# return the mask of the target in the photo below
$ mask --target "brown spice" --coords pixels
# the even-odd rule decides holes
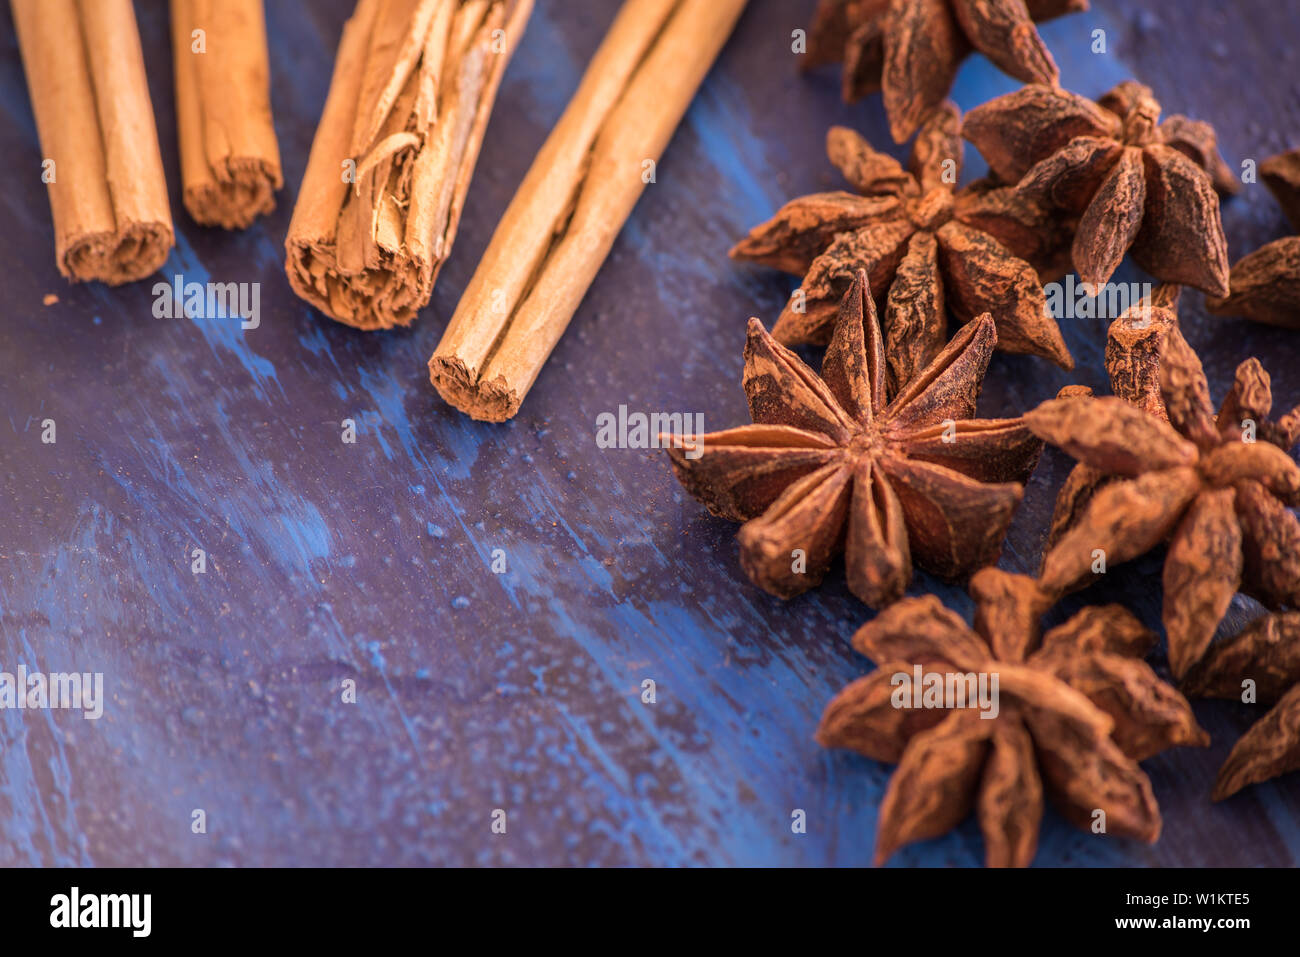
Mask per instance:
[[[1119,85],[1097,103],[1059,88],[1033,84],[979,106],[968,115],[962,134],[982,152],[994,174],[1029,197],[1080,215],[1072,253],[1075,269],[1085,283],[1099,285],[1107,281],[1127,251],[1148,272],[1162,281],[1190,285],[1220,297],[1228,293],[1228,262],[1216,188],[1229,192],[1236,184],[1218,154],[1211,127],[1179,116],[1159,124],[1160,106],[1147,87],[1131,82]]]
[[[501,422],[514,416],[569,324],[649,180],[647,163],[657,163],[748,0],[626,0],[585,72],[577,91],[541,148],[498,226],[428,364],[431,382],[446,401],[477,419]]]
[[[751,318],[746,349],[744,383],[754,424],[699,437],[663,436],[676,476],[686,489],[716,515],[745,523],[739,534],[742,566],[754,584],[777,596],[790,598],[820,583],[837,553],[845,552],[849,589],[867,604],[879,608],[899,598],[911,579],[913,563],[945,578],[957,578],[996,559],[1007,527],[1042,447],[1019,419],[973,420],[979,388],[996,340],[995,325],[987,315],[973,321],[890,403],[885,396],[884,348],[865,273],[860,271],[842,304],[819,377]]]
[[[1290,236],[1270,242],[1242,259],[1232,267],[1230,278],[1231,293],[1225,298],[1207,298],[1207,310],[1217,315],[1241,316],[1254,321],[1290,329],[1300,329],[1300,236]]]
[[[1300,578],[1282,557],[1300,549],[1300,522],[1287,506],[1300,505],[1300,469],[1287,453],[1300,435],[1300,407],[1275,422],[1269,419],[1272,402],[1269,378],[1256,359],[1240,364],[1234,385],[1217,416],[1210,405],[1208,387],[1198,358],[1174,327],[1164,333],[1160,356],[1161,385],[1168,422],[1117,397],[1054,399],[1025,414],[1032,431],[1114,481],[1095,491],[1072,525],[1045,554],[1042,569],[1043,586],[1053,591],[1079,587],[1092,577],[1098,553],[1111,565],[1142,555],[1172,535],[1164,570],[1164,622],[1168,636],[1170,667],[1180,678],[1203,655],[1233,595],[1240,587],[1271,605],[1294,604],[1300,594]]]
[[[1300,612],[1290,611],[1261,616],[1233,637],[1215,643],[1201,660],[1190,670],[1180,685],[1185,694],[1192,696],[1239,700],[1243,692],[1242,681],[1247,678],[1253,683],[1253,689],[1259,700],[1269,702],[1278,700],[1300,677]],[[1300,562],[1300,553],[1287,557],[1293,565]]]
[[[1167,419],[1159,379],[1159,348],[1166,331],[1178,326],[1177,308],[1180,286],[1161,285],[1150,295],[1134,305],[1109,325],[1105,354],[1105,362],[1114,395],[1161,419]],[[1118,478],[1080,461],[1070,472],[1058,493],[1046,543],[1049,550],[1074,526],[1097,491]],[[1058,397],[1091,397],[1091,391],[1085,387],[1066,386]]]
[[[1239,739],[1219,772],[1211,796],[1214,801],[1224,800],[1243,788],[1300,769],[1300,684],[1295,684],[1280,698],[1274,707]]]
[[[1296,148],[1267,159],[1259,164],[1259,173],[1297,232],[1300,232],[1300,148]]]
[[[1277,704],[1239,739],[1218,775],[1212,796],[1217,802],[1248,786],[1300,768],[1300,612],[1285,612],[1261,617],[1233,638],[1215,644],[1187,676],[1182,685],[1186,694],[1244,700],[1248,681],[1253,694],[1251,701]],[[1300,552],[1289,556],[1291,563],[1300,562]]]
[[[950,102],[929,119],[915,142],[908,171],[892,158],[873,149],[859,134],[842,127],[831,128],[827,142],[829,158],[862,195],[839,192],[814,194],[791,201],[730,251],[733,258],[752,261],[805,276],[772,331],[782,344],[823,343],[829,338],[837,307],[855,272],[865,269],[883,307],[889,393],[894,394],[938,354],[946,338],[948,308],[961,323],[988,312],[995,316],[1001,350],[1045,356],[1067,369],[1074,365],[1054,319],[1049,315],[1036,266],[1014,256],[989,229],[1022,236],[1024,224],[1042,220],[1034,205],[1007,192],[992,197],[987,189],[971,192],[954,190],[961,162],[960,115]]]
[[[1014,186],[1001,185],[992,177],[983,177],[962,188],[955,197],[955,218],[974,229],[992,236],[1014,256],[1031,264],[1037,272],[1041,283],[1053,282],[1072,271],[1071,248],[1077,225],[1077,218],[1020,195]]]
[[[129,0],[13,0],[11,6],[42,150],[54,226],[56,261],[59,271],[71,281],[99,280],[114,285],[145,278],[161,266],[175,242],[165,180],[134,11]]]
[[[1164,284],[1155,288],[1149,296],[1134,304],[1109,325],[1104,360],[1113,394],[1160,418],[1167,418],[1160,383],[1159,360],[1161,344],[1168,330],[1179,328],[1178,308],[1181,286]]]
[[[1232,267],[1230,278],[1231,293],[1225,298],[1210,298],[1206,306],[1213,314],[1242,316],[1253,321],[1300,330],[1300,236],[1290,236],[1269,243],[1243,258]],[[1300,148],[1272,157],[1259,165],[1261,176],[1296,229],[1300,231]]]
[[[280,156],[272,122],[267,41],[262,0],[170,0],[178,131],[185,207],[197,222],[232,229],[247,227],[258,215],[274,210],[274,191],[282,186]],[[195,50],[194,31],[203,30],[203,47]]]
[[[367,330],[410,324],[429,299],[439,271],[449,255],[496,92],[509,58],[521,40],[533,0],[360,0],[343,31],[332,81],[286,238],[286,270],[293,292],[336,320]]]
[[[881,89],[893,136],[897,142],[905,142],[946,98],[961,61],[975,48],[1005,72],[1024,82],[1056,83],[1059,75],[1053,58],[1034,27],[1034,22],[1089,8],[1086,0],[971,0],[820,0],[809,33],[808,50],[802,65],[806,70],[843,60],[843,97],[848,103]]]
[[[881,806],[875,862],[882,863],[901,845],[943,834],[975,810],[984,834],[988,866],[1028,866],[1035,853],[1045,790],[1070,821],[1087,830],[1104,811],[1106,831],[1154,842],[1162,825],[1149,781],[1136,762],[1172,746],[1208,744],[1185,699],[1140,660],[1155,637],[1120,606],[1089,607],[1042,636],[1039,618],[1053,601],[1031,578],[986,567],[973,577],[970,589],[976,603],[974,630],[932,596],[905,599],[878,615],[855,634],[852,646],[877,664],[877,670],[845,688],[827,706],[816,736],[822,746],[852,749],[874,759],[898,763]],[[975,707],[914,708],[895,699],[896,675],[914,676],[916,666],[926,675],[998,676],[997,715],[987,719]]]

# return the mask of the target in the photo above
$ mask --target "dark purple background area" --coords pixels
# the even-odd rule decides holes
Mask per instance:
[[[596,416],[618,410],[703,412],[709,429],[748,421],[739,382],[745,318],[774,320],[795,279],[726,260],[729,244],[795,194],[843,186],[822,153],[827,126],[845,122],[892,151],[878,98],[843,106],[834,69],[803,79],[790,52],[790,30],[806,25],[811,2],[754,0],[659,166],[657,174],[517,419],[505,425],[476,424],[443,404],[428,384],[425,363],[511,195],[612,18],[615,2],[541,0],[499,95],[454,253],[413,329],[366,335],[329,321],[292,296],[282,271],[283,241],[350,1],[268,0],[274,110],[287,181],[276,212],[242,234],[197,228],[181,208],[165,3],[136,3],[179,242],[163,277],[261,283],[262,325],[152,317],[152,284],[70,286],[57,274],[37,140],[7,6],[0,13],[0,141],[11,172],[4,190],[0,340],[0,669],[104,671],[108,701],[98,723],[64,712],[0,712],[0,864],[866,864],[889,766],[816,747],[811,736],[828,697],[870,666],[847,643],[869,612],[847,593],[838,570],[821,590],[785,604],[752,588],[738,566],[733,525],[713,519],[676,487],[661,452],[596,448]],[[1092,96],[1133,75],[1153,87],[1167,110],[1212,121],[1232,167],[1300,143],[1299,5],[1293,2],[1094,2],[1095,11],[1043,26],[1067,87]],[[1076,831],[1049,809],[1036,862],[1043,865],[1295,864],[1300,851],[1300,774],[1251,789],[1221,806],[1207,799],[1217,766],[1262,709],[1219,702],[1195,704],[1213,745],[1146,761],[1166,826],[1154,848]],[[1257,354],[1273,374],[1279,408],[1300,403],[1300,335],[1205,315],[1199,293],[1185,293],[1181,318],[1220,399],[1238,362]],[[1074,320],[1065,331],[1079,368],[1069,375],[1038,359],[996,356],[980,404],[985,415],[1015,414],[1077,381],[1104,391],[1104,321]],[[1036,567],[1047,517],[1070,460],[1050,452],[1033,479],[1004,551],[1004,568]],[[1121,601],[1158,626],[1160,556],[1147,556],[1051,613],[1055,621],[1088,601]],[[1233,260],[1289,230],[1266,189],[1250,185],[1223,210]],[[978,829],[970,820],[948,836],[900,851],[894,863],[978,865],[984,856]],[[954,95],[964,110],[1017,85],[977,57],[964,67]],[[965,594],[920,574],[912,586],[968,612]],[[1238,598],[1225,628],[1235,629],[1259,611]],[[194,547],[208,552],[207,574],[190,574]],[[357,681],[358,704],[340,703],[340,682]],[[43,419],[57,420],[57,444],[39,442]],[[339,441],[343,418],[358,424],[356,445]],[[508,812],[507,834],[490,833],[495,808]],[[190,833],[193,809],[207,812],[207,834]],[[791,834],[792,810],[807,812],[807,834]],[[644,679],[657,682],[657,703],[641,703]],[[1093,30],[1104,29],[1108,53],[1092,54]],[[493,549],[506,553],[506,574],[491,572]],[[968,149],[967,178],[983,166]],[[1127,265],[1116,280],[1145,279]]]

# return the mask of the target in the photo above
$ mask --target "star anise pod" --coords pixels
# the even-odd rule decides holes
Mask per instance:
[[[1098,103],[1056,87],[1033,84],[977,107],[967,116],[962,134],[980,150],[995,175],[1004,182],[1017,183],[1020,193],[1079,215],[1072,262],[1084,283],[1105,284],[1128,251],[1142,268],[1162,281],[1191,285],[1215,296],[1228,294],[1228,260],[1216,189],[1229,190],[1237,185],[1219,155],[1211,127],[1176,115],[1159,124],[1160,106],[1148,88],[1129,81],[1115,88]]]
[[[1162,419],[1168,419],[1160,382],[1160,352],[1165,336],[1171,333],[1180,336],[1178,308],[1182,287],[1172,284],[1162,284],[1155,287],[1150,294],[1131,306],[1108,326],[1104,361],[1113,394]]]
[[[1105,351],[1105,364],[1111,385],[1112,394],[1159,418],[1167,420],[1159,379],[1159,348],[1164,336],[1171,330],[1179,336],[1177,309],[1180,287],[1173,285],[1160,285],[1147,297],[1133,305],[1110,324]],[[1079,461],[1070,472],[1058,493],[1046,543],[1048,550],[1076,523],[1096,491],[1119,478]],[[1091,397],[1091,390],[1080,386],[1066,386],[1058,397]]]
[[[1259,173],[1295,229],[1300,233],[1300,147],[1268,158],[1259,165]]]
[[[1140,660],[1155,639],[1129,612],[1116,605],[1088,608],[1041,636],[1040,617],[1052,601],[1031,578],[985,567],[972,578],[970,591],[977,604],[973,629],[933,596],[903,599],[857,631],[852,646],[877,664],[877,670],[845,688],[828,704],[816,736],[822,746],[851,749],[877,760],[898,763],[881,807],[875,863],[882,863],[900,846],[946,833],[975,809],[984,835],[988,866],[1028,866],[1035,853],[1045,790],[1069,821],[1089,830],[1105,812],[1105,831],[1155,842],[1162,824],[1149,781],[1136,763],[1169,747],[1209,743],[1184,698]],[[949,700],[946,707],[915,707],[915,695],[900,694],[901,676],[913,681],[919,667],[923,676],[987,676],[987,687],[996,689],[996,711]]]
[[[804,69],[844,61],[842,93],[848,103],[881,89],[894,140],[904,143],[947,96],[962,60],[975,48],[1006,73],[1024,82],[1056,83],[1060,73],[1033,23],[1089,8],[1086,0],[820,0],[809,34]]]
[[[1218,802],[1246,787],[1300,768],[1300,612],[1285,612],[1261,617],[1233,638],[1213,645],[1205,657],[1191,670],[1183,684],[1186,694],[1277,704],[1238,740],[1218,775],[1212,797]],[[1254,697],[1246,698],[1245,682],[1250,681]],[[1300,552],[1288,556],[1293,565],[1300,564]]]
[[[1300,330],[1300,236],[1289,236],[1266,244],[1233,265],[1230,276],[1230,294],[1225,298],[1210,298],[1206,306],[1213,314],[1242,316],[1250,320]],[[1260,164],[1259,171],[1264,181],[1296,229],[1300,231],[1300,148],[1273,157]]]
[[[1073,270],[1071,248],[1077,225],[1077,217],[1069,216],[1040,202],[1027,200],[1014,186],[1006,186],[987,176],[970,182],[956,194],[957,218],[967,226],[991,236],[1004,246],[1012,256],[1030,263],[1043,284],[1058,280]]]
[[[1111,565],[1138,557],[1172,536],[1165,562],[1163,618],[1168,638],[1170,667],[1179,678],[1202,656],[1238,588],[1273,606],[1295,603],[1300,594],[1297,565],[1285,557],[1300,551],[1300,522],[1288,507],[1300,504],[1300,468],[1287,453],[1300,437],[1300,407],[1277,421],[1270,420],[1272,400],[1269,377],[1257,360],[1243,361],[1217,417],[1210,404],[1208,386],[1199,360],[1175,328],[1163,335],[1160,353],[1160,380],[1167,421],[1116,397],[1052,399],[1024,416],[1032,431],[1098,471],[1118,479],[1095,491],[1073,524],[1044,556],[1041,576],[1045,589],[1062,591],[1084,585],[1100,555]]]
[[[1289,236],[1266,244],[1243,258],[1232,267],[1230,278],[1231,293],[1225,298],[1207,298],[1207,310],[1217,315],[1241,316],[1254,321],[1292,329],[1300,329],[1300,236]]]
[[[865,269],[883,307],[889,394],[893,394],[939,353],[946,338],[946,306],[962,323],[989,311],[997,317],[999,347],[1005,351],[1046,356],[1067,369],[1074,365],[1055,321],[1048,313],[1036,266],[1013,255],[991,230],[1020,236],[1039,214],[1010,191],[991,196],[988,190],[955,192],[962,150],[958,109],[950,103],[932,117],[914,144],[909,171],[888,155],[877,152],[856,132],[839,126],[829,130],[827,147],[831,160],[862,195],[839,192],[812,194],[790,202],[733,248],[729,255],[805,276],[772,331],[783,344],[822,343],[828,339],[838,303],[857,269]]]
[[[820,583],[837,553],[844,552],[849,589],[870,606],[878,608],[900,597],[911,579],[913,563],[944,578],[957,578],[996,559],[1006,530],[1042,447],[1019,419],[973,419],[978,392],[997,337],[994,322],[986,315],[969,323],[918,377],[889,403],[885,398],[883,345],[865,274],[860,271],[843,302],[819,377],[793,353],[771,338],[757,319],[750,319],[743,382],[754,424],[698,437],[663,436],[678,480],[715,515],[745,523],[739,533],[742,566],[754,584],[779,597],[792,597]]]

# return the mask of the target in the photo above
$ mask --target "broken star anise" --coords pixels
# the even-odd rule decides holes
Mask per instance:
[[[1105,361],[1112,394],[1159,418],[1167,420],[1159,379],[1159,349],[1164,335],[1171,329],[1179,336],[1177,308],[1180,286],[1161,285],[1114,320],[1108,328]],[[1075,524],[1095,493],[1103,486],[1119,480],[1119,476],[1106,473],[1080,461],[1072,469],[1058,493],[1046,543],[1048,550]],[[1091,395],[1091,390],[1078,386],[1066,386],[1059,397]]]
[[[845,552],[849,589],[863,601],[878,608],[900,597],[911,579],[913,563],[945,578],[956,578],[996,559],[1006,530],[1042,447],[1019,419],[973,420],[978,392],[997,337],[988,315],[972,321],[891,403],[885,398],[883,345],[865,274],[860,272],[842,303],[820,378],[793,353],[771,338],[757,319],[750,319],[743,382],[754,424],[698,437],[664,436],[674,471],[681,484],[716,515],[745,523],[738,534],[743,568],[756,585],[779,597],[791,597],[819,584],[837,553]]]
[[[1230,293],[1227,297],[1207,299],[1207,307],[1213,314],[1241,316],[1254,321],[1300,330],[1300,236],[1288,236],[1266,244],[1234,264],[1230,276]],[[1270,158],[1259,165],[1260,175],[1296,229],[1300,231],[1300,148]]]
[[[1025,414],[1032,431],[1113,480],[1095,491],[1074,522],[1044,555],[1041,578],[1046,589],[1060,591],[1082,586],[1093,576],[1099,556],[1114,565],[1144,554],[1172,535],[1164,567],[1164,617],[1171,670],[1180,678],[1203,655],[1234,594],[1241,589],[1272,606],[1295,603],[1300,596],[1300,567],[1292,557],[1300,550],[1300,521],[1288,507],[1300,504],[1300,467],[1287,453],[1300,437],[1300,407],[1277,421],[1270,420],[1272,400],[1269,377],[1257,360],[1243,361],[1217,417],[1210,404],[1208,387],[1200,361],[1174,327],[1162,336],[1159,372],[1167,421],[1116,397],[1054,399]]]
[[[827,145],[830,159],[862,195],[839,192],[813,194],[788,202],[771,220],[754,228],[729,255],[805,276],[775,325],[773,334],[782,344],[823,343],[829,338],[838,303],[857,269],[865,269],[883,307],[889,394],[893,394],[938,355],[946,338],[948,308],[962,323],[989,311],[996,319],[1001,350],[1045,356],[1067,369],[1074,365],[1054,319],[1050,316],[1036,266],[1017,257],[999,240],[1000,232],[1017,241],[1038,214],[1008,189],[996,195],[985,189],[954,192],[961,161],[960,115],[950,102],[929,120],[913,147],[910,170],[870,146],[860,135],[842,126],[830,129]]]
[[[1206,124],[1176,115],[1159,124],[1160,106],[1147,87],[1129,81],[1115,88],[1097,103],[1057,87],[1033,84],[982,105],[968,113],[962,134],[978,148],[999,180],[1016,184],[1021,194],[1080,216],[1072,250],[1075,269],[1086,284],[1105,284],[1128,251],[1142,268],[1162,281],[1191,285],[1215,296],[1228,294],[1228,258],[1216,189],[1230,191],[1238,186],[1217,151],[1213,130]]]
[[[1216,801],[1225,799],[1245,787],[1300,769],[1300,612],[1285,612],[1261,617],[1236,636],[1213,645],[1205,657],[1189,673],[1182,685],[1186,694],[1276,704],[1238,740],[1218,774],[1212,797]],[[1300,563],[1300,553],[1289,556],[1292,563]],[[1253,682],[1249,698],[1244,686],[1247,681]]]
[[[1300,147],[1268,158],[1259,164],[1260,175],[1297,232],[1300,232]]]
[[[880,809],[875,863],[882,863],[903,844],[939,836],[958,824],[974,807],[982,829],[988,866],[1028,866],[1035,854],[1045,790],[1066,817],[1082,829],[1095,829],[1104,818],[1104,831],[1155,842],[1162,824],[1150,782],[1136,763],[1171,746],[1208,744],[1185,699],[1141,661],[1155,637],[1120,606],[1089,607],[1041,636],[1040,615],[1052,602],[1030,578],[986,567],[972,578],[970,591],[977,604],[973,629],[933,596],[903,599],[857,631],[852,646],[877,664],[877,670],[845,688],[828,704],[816,735],[822,746],[851,749],[877,760],[898,763]],[[937,679],[983,677],[996,694],[996,710],[980,707],[968,695],[964,707],[951,700],[917,708],[915,694],[898,693],[921,668],[923,686]]]
[[[1089,8],[1085,0],[820,0],[809,34],[805,70],[844,60],[842,91],[847,103],[881,89],[894,140],[904,143],[947,96],[959,66],[972,48],[981,52],[1006,73],[1024,82],[1056,83],[1060,73],[1033,23]]]
[[[1289,236],[1270,242],[1244,257],[1232,267],[1230,278],[1231,293],[1225,298],[1207,298],[1207,309],[1217,315],[1241,316],[1254,321],[1292,329],[1300,329],[1300,236]]]

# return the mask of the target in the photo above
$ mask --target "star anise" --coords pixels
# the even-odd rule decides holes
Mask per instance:
[[[1104,361],[1113,394],[1162,419],[1168,419],[1160,382],[1160,350],[1166,334],[1180,335],[1178,311],[1181,287],[1173,284],[1161,284],[1153,289],[1150,295],[1133,304],[1111,323],[1108,329]]]
[[[1210,404],[1208,387],[1199,359],[1174,327],[1164,333],[1160,353],[1160,381],[1168,422],[1117,397],[1054,399],[1025,414],[1032,431],[1115,481],[1095,491],[1075,521],[1043,557],[1042,579],[1045,589],[1064,591],[1090,580],[1099,556],[1114,565],[1145,553],[1172,535],[1164,567],[1164,617],[1171,669],[1179,678],[1203,655],[1233,595],[1240,588],[1271,606],[1295,603],[1300,594],[1297,565],[1285,557],[1300,551],[1300,522],[1288,507],[1300,504],[1300,468],[1287,453],[1300,436],[1300,408],[1272,422],[1270,378],[1256,359],[1243,362],[1217,417]]]
[[[1110,382],[1112,394],[1159,418],[1167,420],[1159,379],[1159,348],[1164,335],[1170,330],[1179,335],[1177,309],[1180,287],[1173,285],[1160,285],[1149,296],[1134,304],[1110,324],[1105,351],[1105,364]],[[1071,470],[1058,494],[1046,544],[1049,550],[1076,523],[1096,491],[1119,478],[1079,461]],[[1061,397],[1091,396],[1091,390],[1080,386],[1067,386],[1061,390]]]
[[[1161,831],[1160,815],[1147,777],[1135,763],[1172,746],[1208,744],[1185,699],[1140,660],[1155,637],[1121,606],[1090,607],[1041,636],[1040,616],[1053,601],[1029,578],[986,567],[972,578],[970,591],[976,602],[974,630],[933,596],[903,599],[857,631],[852,646],[877,664],[877,670],[845,688],[828,704],[816,736],[824,747],[849,748],[874,759],[898,764],[881,806],[875,858],[878,865],[904,844],[944,834],[975,809],[983,832],[988,866],[1028,866],[1035,853],[1045,790],[1068,819],[1085,830],[1095,827],[1104,811],[1105,831],[1154,842]],[[920,670],[923,676],[987,676],[988,688],[996,674],[997,712],[947,700],[946,707],[915,707],[915,694],[898,693]]]
[[[809,35],[807,54],[803,62],[804,69],[844,61],[842,89],[846,103],[882,89],[893,138],[904,143],[947,96],[961,61],[975,48],[1006,73],[1024,82],[1056,83],[1060,73],[1033,23],[1089,8],[1086,0],[820,0]]]
[[[1216,189],[1230,191],[1238,186],[1218,154],[1213,130],[1206,124],[1176,115],[1159,124],[1160,106],[1148,88],[1129,81],[1115,88],[1097,103],[1059,88],[1034,84],[981,105],[968,114],[962,134],[981,151],[994,174],[1004,182],[1017,183],[1020,194],[1080,215],[1073,247],[1073,263],[1083,282],[1098,285],[1106,282],[1128,251],[1142,268],[1162,281],[1191,285],[1215,296],[1228,294],[1228,260]]]
[[[1225,298],[1212,298],[1206,301],[1209,311],[1216,314],[1242,316],[1251,320],[1292,329],[1300,329],[1300,236],[1289,236],[1269,243],[1243,258],[1232,267],[1230,278],[1231,293]],[[1259,171],[1264,181],[1296,229],[1300,231],[1300,148],[1273,157],[1260,164]]]
[[[1246,256],[1233,266],[1230,276],[1231,293],[1226,298],[1207,298],[1207,310],[1218,315],[1241,316],[1254,321],[1292,329],[1300,329],[1300,236],[1289,236],[1270,242]]]
[[[830,129],[827,145],[831,160],[862,195],[839,192],[813,194],[791,201],[732,249],[730,255],[805,276],[772,332],[783,344],[822,343],[828,339],[838,303],[857,269],[865,269],[883,307],[889,394],[893,394],[939,353],[946,338],[946,307],[963,323],[988,311],[997,316],[999,346],[1003,351],[1042,355],[1069,369],[1074,365],[1054,319],[1048,313],[1036,266],[1014,256],[999,240],[997,232],[1018,240],[1041,214],[1009,190],[993,196],[988,190],[954,192],[961,161],[960,115],[950,102],[929,120],[914,146],[908,171],[890,156],[877,152],[858,134],[842,126]]]
[[[1277,704],[1238,740],[1218,775],[1212,797],[1218,802],[1246,787],[1300,768],[1300,612],[1286,612],[1263,616],[1233,638],[1215,644],[1182,683],[1187,694]],[[1300,564],[1300,552],[1288,556],[1293,565]],[[1251,681],[1252,698],[1245,697],[1245,682]]]
[[[1268,158],[1259,164],[1259,173],[1295,229],[1300,233],[1300,147]]]
[[[681,484],[716,515],[745,523],[739,533],[742,566],[754,584],[779,597],[792,597],[820,583],[837,553],[845,552],[849,588],[863,601],[876,608],[899,598],[911,579],[913,563],[944,578],[956,578],[996,559],[1006,530],[1042,447],[1019,419],[973,419],[978,392],[997,337],[994,322],[986,315],[973,321],[890,403],[885,398],[883,345],[865,274],[860,272],[842,303],[820,378],[793,353],[771,338],[757,319],[750,319],[743,382],[754,424],[698,437],[664,436],[674,471]]]
[[[1040,202],[1027,200],[1015,187],[1001,184],[987,176],[970,182],[955,195],[956,218],[969,227],[992,236],[1014,257],[1032,264],[1042,284],[1058,280],[1073,270],[1071,248],[1077,225],[1077,217],[1069,216]]]

